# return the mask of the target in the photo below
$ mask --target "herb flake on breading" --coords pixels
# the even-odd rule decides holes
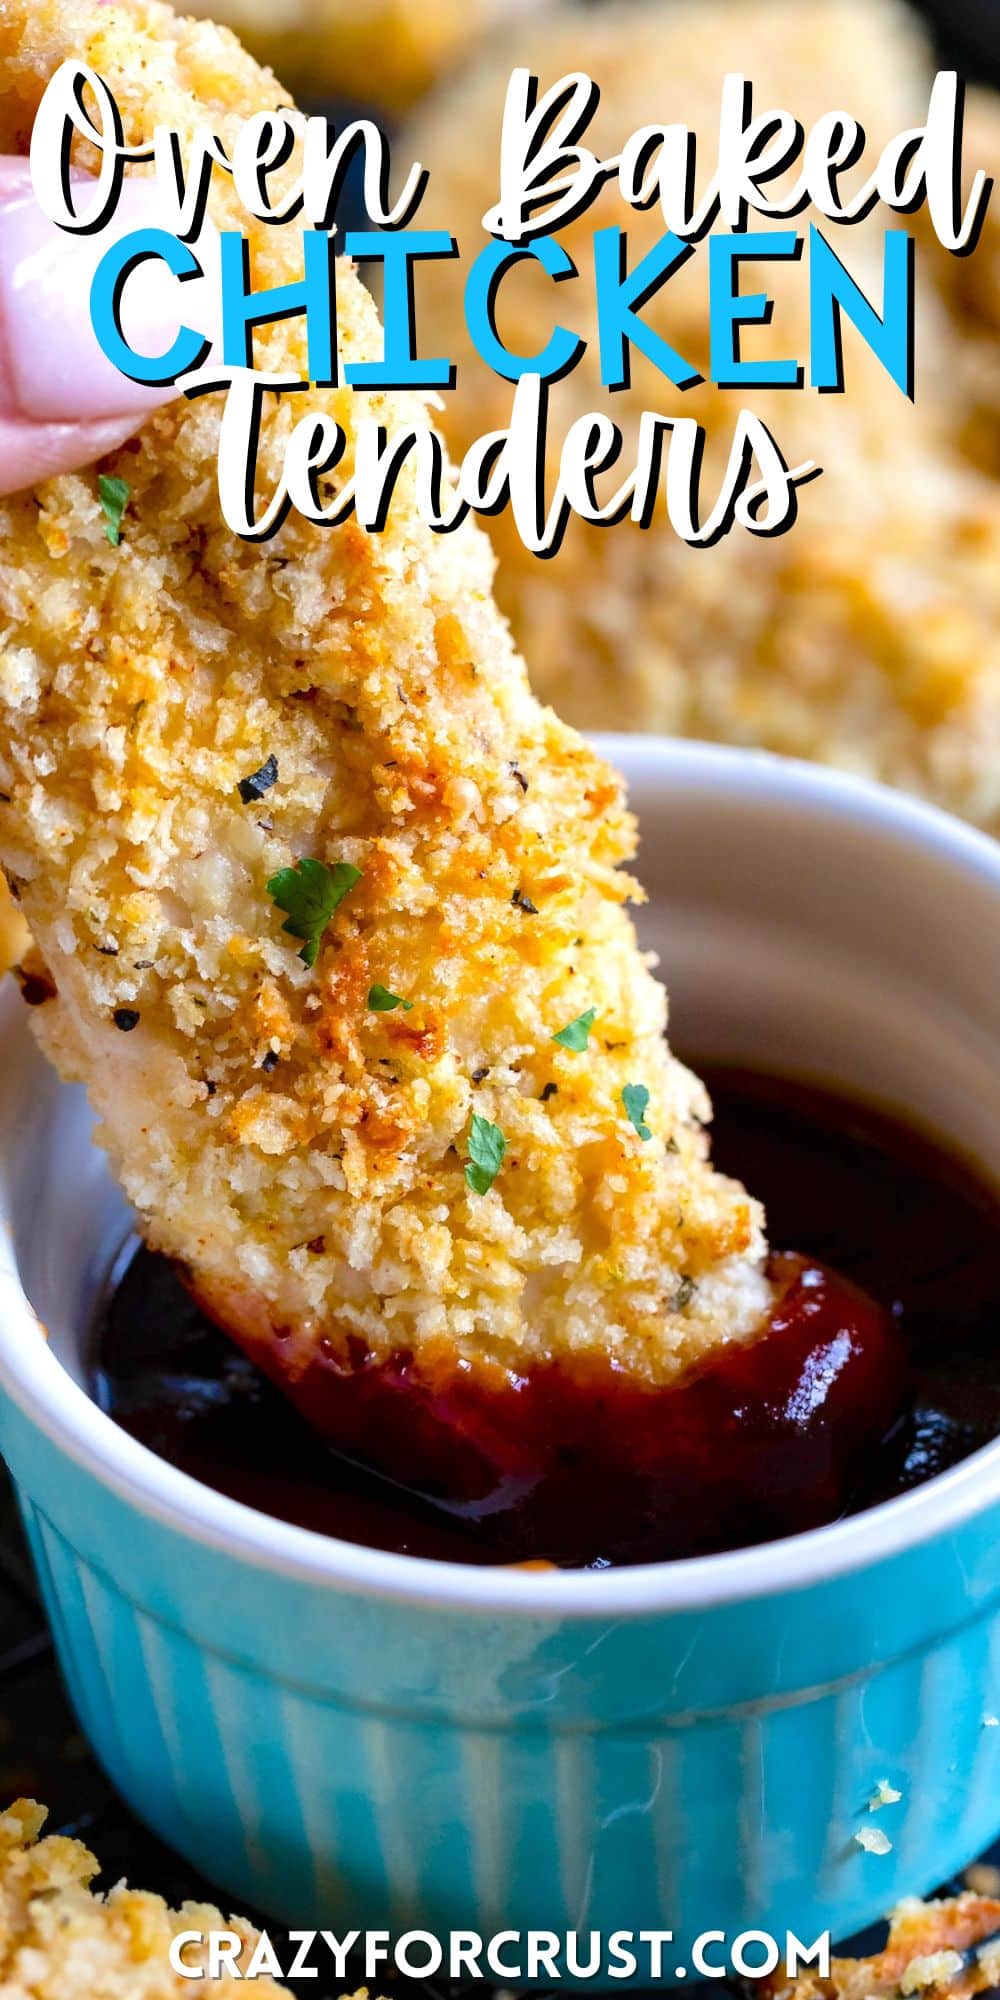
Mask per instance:
[[[468,1145],[468,1161],[465,1168],[465,1179],[472,1192],[481,1196],[488,1192],[499,1173],[506,1150],[506,1141],[500,1128],[478,1113],[474,1113]]]
[[[512,904],[521,910],[523,914],[529,915],[538,914],[538,908],[519,886],[514,891],[511,898]]]
[[[105,535],[111,546],[117,548],[122,540],[122,521],[131,493],[130,485],[124,480],[101,474],[98,480],[98,489],[101,509],[105,519]]]
[[[673,1310],[679,1313],[684,1312],[696,1294],[697,1284],[693,1277],[688,1274],[682,1274],[673,1301]]]
[[[412,1012],[413,1004],[380,984],[376,983],[369,990],[367,1004],[369,1010],[379,1013],[391,1012],[398,1008]]]
[[[651,1139],[653,1135],[651,1129],[645,1121],[645,1116],[650,1100],[650,1093],[647,1087],[641,1084],[626,1084],[621,1093],[621,1100],[627,1116],[640,1138],[645,1141]]]
[[[275,755],[271,754],[259,769],[237,783],[239,794],[244,805],[259,801],[275,784],[278,778],[278,763]]]
[[[115,1026],[122,1032],[127,1033],[133,1031],[140,1021],[140,1014],[138,1010],[123,1007],[115,1010],[113,1016]]]
[[[333,916],[346,896],[361,878],[362,871],[347,862],[338,862],[331,867],[313,858],[302,858],[293,866],[281,870],[266,883],[267,891],[278,908],[288,915],[282,931],[304,941],[299,956],[309,968],[315,966],[324,933]]]
[[[591,1007],[570,1022],[552,1036],[552,1040],[571,1052],[581,1053],[587,1049],[590,1032],[596,1019],[596,1008]]]

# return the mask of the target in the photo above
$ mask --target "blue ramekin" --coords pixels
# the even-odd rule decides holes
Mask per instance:
[[[296,1926],[495,1931],[673,1929],[679,1967],[700,1931],[845,1934],[964,1865],[1000,1831],[1000,1565],[1000,1442],[914,1492],[833,1527],[733,1555],[598,1574],[539,1574],[444,1565],[375,1552],[280,1524],[206,1490],[122,1434],[86,1394],[86,1329],[97,1287],[129,1222],[91,1140],[82,1096],[55,1083],[30,1043],[15,996],[0,1008],[6,1057],[0,1092],[0,1444],[14,1477],[65,1676],[84,1729],[115,1785],[146,1823],[230,1894]],[[915,1112],[1000,1175],[1000,847],[938,813],[853,780],[768,758],[701,747],[615,738],[645,836],[642,871],[652,896],[644,933],[664,957],[680,1044],[842,1080]],[[867,1802],[883,1777],[902,1794],[873,1821]],[[876,1824],[893,1844],[883,1855],[864,1852],[854,1836]]]

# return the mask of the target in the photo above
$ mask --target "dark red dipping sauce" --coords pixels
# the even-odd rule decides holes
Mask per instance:
[[[284,1520],[373,1547],[434,1558],[491,1564],[538,1560],[595,1568],[719,1551],[803,1530],[904,1491],[971,1453],[1000,1432],[1000,1196],[936,1146],[881,1112],[798,1082],[698,1062],[714,1100],[713,1155],[720,1168],[741,1178],[766,1204],[771,1242],[796,1245],[798,1258],[774,1260],[788,1287],[764,1340],[727,1353],[675,1390],[656,1396],[595,1383],[589,1403],[566,1399],[558,1381],[534,1386],[524,1421],[547,1426],[546,1481],[492,1489],[456,1512],[375,1474],[323,1444],[280,1393],[203,1317],[167,1261],[141,1249],[126,1254],[105,1297],[98,1330],[95,1391],[102,1406],[140,1442],[207,1485]],[[391,1381],[372,1388],[379,1423],[392,1422]],[[481,1411],[444,1413],[478,1438]],[[407,1422],[406,1382],[400,1379],[399,1422]]]

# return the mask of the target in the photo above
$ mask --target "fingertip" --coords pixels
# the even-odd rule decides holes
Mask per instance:
[[[122,420],[91,424],[34,424],[19,418],[0,414],[0,499],[5,499],[42,483],[49,478],[94,464],[123,445],[136,433],[135,421]]]
[[[52,224],[35,199],[27,160],[0,159],[0,412],[9,423],[47,428],[112,424],[134,430],[148,413],[175,398],[176,386],[150,388],[123,375],[102,350],[91,323],[90,298],[95,269],[110,246],[139,227],[170,227],[163,199],[153,176],[131,176],[126,180],[113,221],[95,236],[77,236]],[[135,270],[123,299],[123,329],[137,354],[157,357],[171,348],[182,319],[214,339],[219,320],[215,277],[206,276],[181,288],[162,263],[151,261]],[[61,454],[62,440],[48,438],[45,449]]]

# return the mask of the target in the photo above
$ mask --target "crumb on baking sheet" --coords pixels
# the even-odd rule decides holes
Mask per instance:
[[[213,1906],[190,1903],[174,1912],[157,1896],[118,1884],[106,1896],[95,1893],[92,1885],[101,1865],[80,1842],[61,1836],[41,1837],[47,1813],[42,1807],[21,1798],[0,1816],[0,1988],[5,2000],[86,2000],[98,1993],[102,2000],[176,2000],[191,1987],[169,1967],[170,1942],[182,1931],[234,1930],[245,1942],[240,1969],[247,1967],[258,1935],[242,1918],[224,1919]],[[252,1984],[256,2000],[282,2000],[286,1990],[263,1976]],[[186,1948],[188,1962],[198,1965],[198,1946]]]

